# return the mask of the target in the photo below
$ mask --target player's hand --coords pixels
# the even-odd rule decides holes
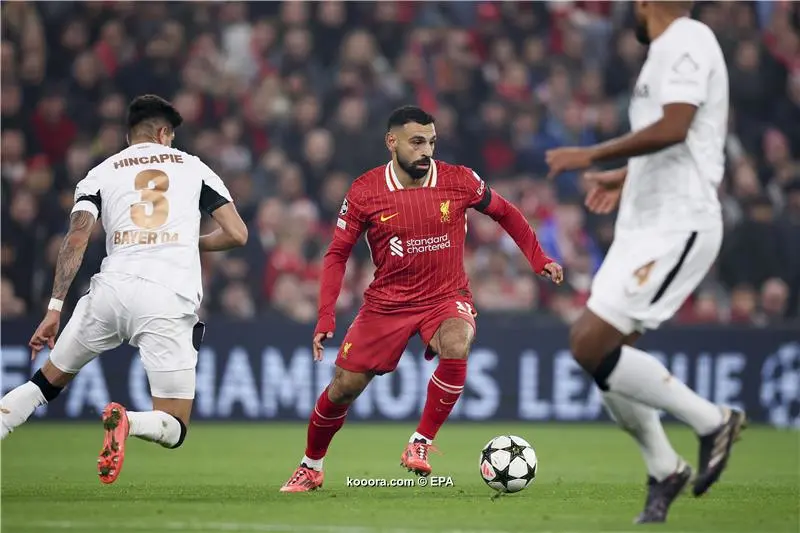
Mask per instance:
[[[544,266],[543,270],[541,274],[545,277],[549,279],[557,285],[560,285],[563,281],[563,270],[562,266],[555,262],[550,262]]]
[[[608,190],[595,185],[588,192],[584,203],[589,211],[596,214],[606,214],[610,213],[617,207],[621,193],[621,189]]]
[[[598,186],[608,190],[617,190],[621,189],[625,181],[627,174],[627,167],[623,167],[623,168],[605,171],[595,172],[592,171],[584,173],[583,179],[587,186]]]
[[[315,334],[312,345],[313,357],[314,361],[323,361],[324,349],[323,342],[328,339],[333,338],[333,332],[322,332]]]
[[[29,346],[32,350],[31,355],[31,360],[35,359],[37,354],[47,346],[52,350],[55,344],[55,340],[59,330],[61,313],[59,311],[49,310],[29,341]]]
[[[550,169],[547,178],[551,179],[563,172],[573,170],[583,169],[592,165],[593,153],[590,148],[576,147],[563,147],[546,151],[546,162]]]

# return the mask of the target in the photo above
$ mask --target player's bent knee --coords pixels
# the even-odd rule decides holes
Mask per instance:
[[[37,371],[36,375],[39,375],[41,379],[45,379],[47,383],[59,389],[63,389],[65,387],[73,380],[77,373],[66,370],[59,367],[49,358],[42,367]]]
[[[333,383],[328,390],[328,396],[332,403],[341,405],[342,404],[350,404],[359,396],[363,389],[353,382],[339,381]]]
[[[328,389],[328,395],[331,402],[335,404],[348,404],[353,402],[357,398],[367,385],[372,377],[370,375],[347,371],[337,366],[334,377]]]
[[[583,366],[588,357],[590,349],[589,349],[588,345],[591,339],[591,332],[580,319],[571,326],[569,336],[569,343],[571,352],[576,361],[580,363]]]
[[[469,354],[470,342],[466,339],[459,339],[458,341],[442,344],[440,355],[440,359],[467,359]]]
[[[569,341],[571,353],[576,361],[588,372],[593,375],[598,367],[614,349],[618,349],[622,343],[622,335],[598,317],[587,311],[570,327]]]
[[[439,355],[441,359],[467,359],[474,336],[474,332],[471,325],[467,322],[459,318],[451,318],[443,322],[433,343],[434,349]]]

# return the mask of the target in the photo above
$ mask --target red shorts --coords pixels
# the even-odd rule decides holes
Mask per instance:
[[[452,300],[428,306],[418,306],[388,311],[380,310],[364,305],[347,331],[340,347],[336,361],[336,365],[350,372],[384,374],[395,370],[409,341],[415,334],[419,333],[423,342],[427,346],[443,321],[449,318],[460,318],[468,322],[475,332],[476,327],[472,302],[467,300]]]

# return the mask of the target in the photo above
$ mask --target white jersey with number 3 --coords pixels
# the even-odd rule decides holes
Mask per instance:
[[[727,67],[718,42],[711,29],[702,23],[685,17],[675,20],[650,46],[648,56],[637,81],[630,105],[629,114],[632,130],[640,130],[663,118],[662,107],[672,103],[687,103],[698,107],[685,142],[654,153],[629,159],[627,178],[622,192],[616,231],[653,230],[661,231],[680,230],[700,231],[721,226],[721,211],[717,190],[724,173],[724,145],[727,133],[729,101],[729,85]]]
[[[220,178],[197,157],[163,145],[152,143],[137,143],[109,158],[91,170],[76,188],[73,212],[83,210],[100,217],[105,230],[107,255],[102,264],[101,273],[121,273],[152,281],[199,305],[202,298],[201,268],[198,244],[202,209],[209,213],[232,200],[230,194]]]

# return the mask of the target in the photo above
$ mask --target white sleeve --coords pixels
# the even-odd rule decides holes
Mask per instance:
[[[207,213],[210,214],[218,208],[232,201],[231,194],[222,180],[213,170],[204,163],[198,159],[198,161],[202,177],[202,188],[200,198],[200,208]]]
[[[687,103],[699,107],[707,100],[708,92],[708,84],[711,71],[710,54],[703,50],[703,40],[696,35],[688,32],[674,36],[665,48],[661,62],[664,72],[661,82],[661,105],[666,105],[672,103]]]
[[[78,211],[86,211],[92,213],[96,219],[100,217],[101,209],[100,181],[91,171],[87,176],[76,185],[74,197],[75,204],[71,212],[74,213]]]

